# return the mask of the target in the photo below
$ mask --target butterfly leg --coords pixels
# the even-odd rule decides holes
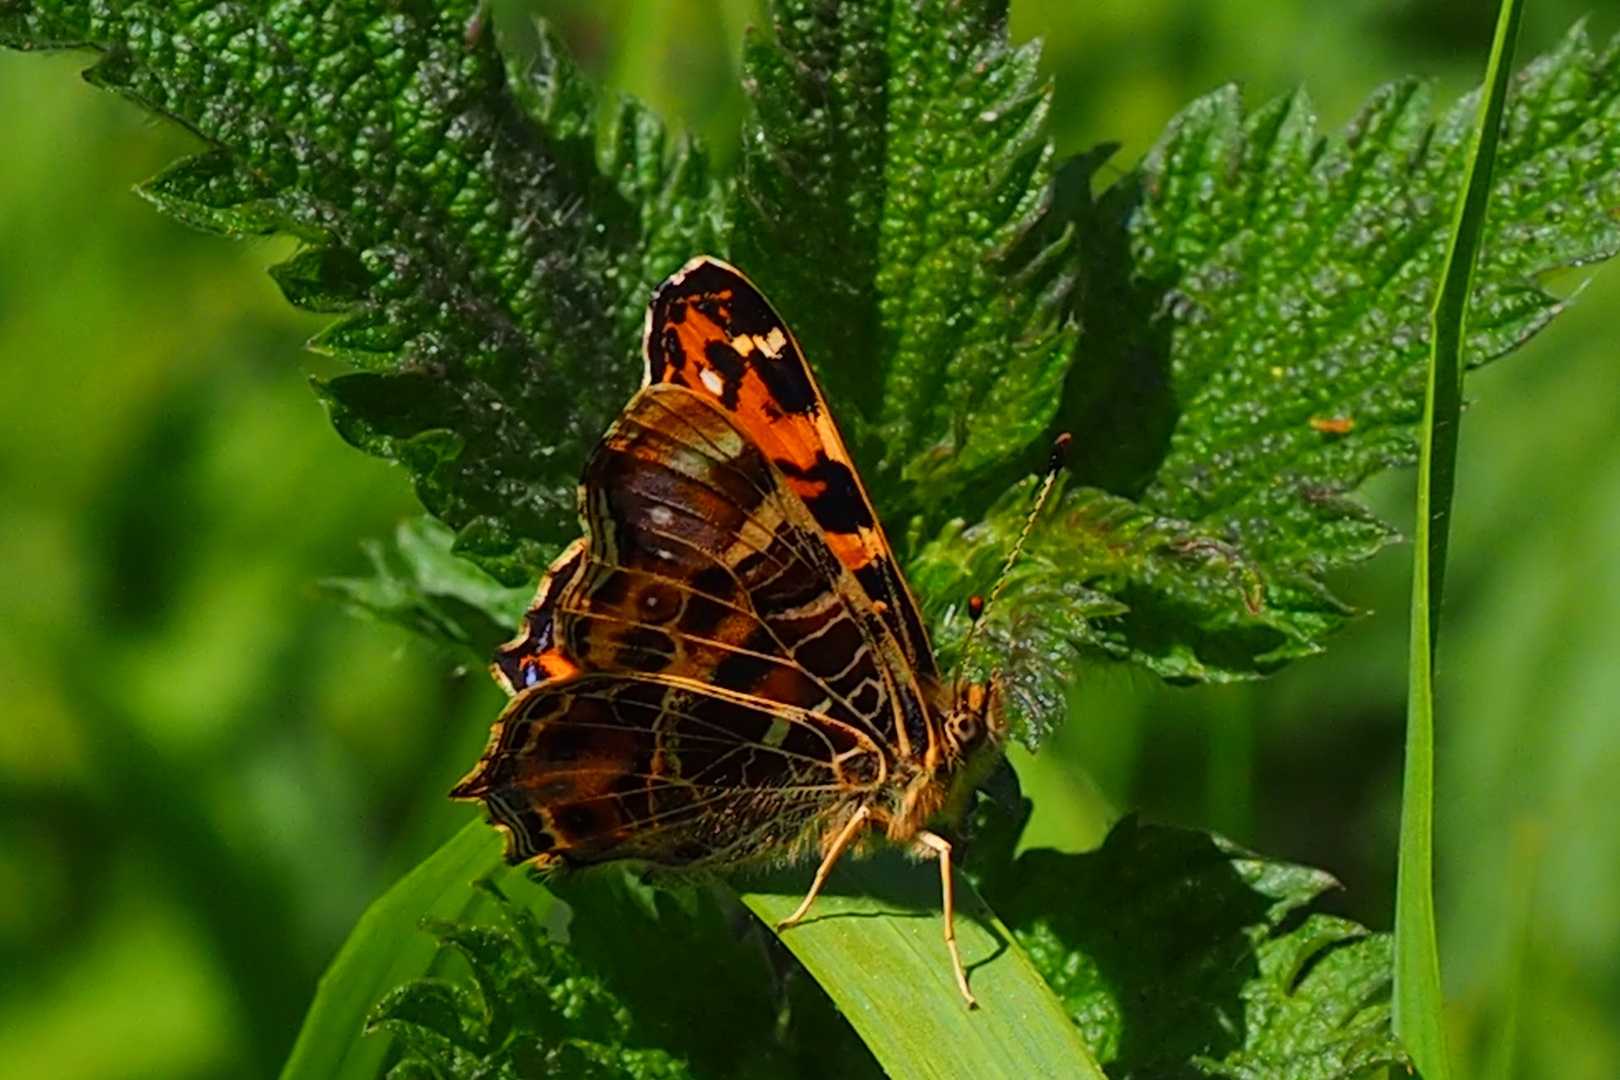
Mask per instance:
[[[954,884],[951,859],[952,847],[948,841],[932,832],[922,831],[916,837],[918,844],[936,856],[939,862],[942,876],[944,935],[952,962],[954,974],[960,991],[970,1009],[978,1008],[978,1004],[970,990],[956,939],[954,924]]]
[[[863,805],[858,809],[835,837],[828,849],[815,875],[809,891],[797,909],[789,916],[777,924],[777,929],[781,930],[793,926],[803,919],[822,888],[833,867],[841,855],[856,838],[871,815],[870,808]]]

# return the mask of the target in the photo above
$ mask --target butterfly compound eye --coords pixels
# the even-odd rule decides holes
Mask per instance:
[[[959,749],[969,749],[981,739],[984,733],[984,725],[976,713],[966,710],[959,710],[951,715],[947,723],[948,735]]]

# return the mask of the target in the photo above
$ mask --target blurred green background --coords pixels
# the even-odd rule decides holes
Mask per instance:
[[[481,671],[384,625],[357,620],[314,591],[320,578],[365,571],[359,539],[384,536],[415,507],[403,474],[340,443],[305,383],[325,363],[300,349],[320,321],[292,311],[262,270],[291,250],[286,241],[227,244],[167,221],[129,192],[194,141],[77,79],[84,57],[0,54],[0,1076],[68,1078],[274,1076],[320,972],[365,904],[475,812],[443,794],[476,757],[501,696]],[[1521,353],[1470,381],[1441,683],[1439,868],[1443,958],[1462,1077],[1620,1078],[1620,368],[1620,271],[1559,284],[1579,297],[1571,311]],[[1255,848],[1329,868],[1346,885],[1333,904],[1376,928],[1389,926],[1405,676],[1405,547],[1338,581],[1342,593],[1372,612],[1319,657],[1258,686],[1172,691],[1116,667],[1082,670],[1072,720],[1044,754],[1017,760],[1038,809],[1030,840],[1077,850],[1095,842],[1100,818],[1135,806],[1157,819],[1216,828]],[[1012,5],[1013,37],[1045,36],[1060,150],[1118,140],[1128,166],[1188,99],[1229,79],[1244,83],[1251,103],[1303,84],[1337,128],[1376,84],[1406,72],[1435,75],[1445,100],[1479,78],[1494,6],[1460,0],[1019,0]],[[735,157],[737,44],[758,13],[748,0],[578,0],[544,5],[592,71],[706,134],[722,162]],[[1522,56],[1544,52],[1583,13],[1602,42],[1620,26],[1620,5],[1543,0],[1529,5]],[[1378,480],[1366,496],[1398,522],[1409,518],[1410,477]]]

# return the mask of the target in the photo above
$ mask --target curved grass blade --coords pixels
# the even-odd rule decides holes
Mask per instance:
[[[982,1007],[969,1011],[958,992],[942,938],[937,872],[885,851],[875,858],[841,861],[807,919],[779,936],[834,1000],[893,1080],[1024,1080],[1033,1077],[1103,1080],[1103,1075],[1062,1006],[1013,937],[965,880],[957,878],[957,933],[972,987]],[[743,902],[771,927],[791,913],[803,895],[804,879],[784,877],[742,893]]]
[[[1431,322],[1431,347],[1419,469],[1409,669],[1409,698],[1396,907],[1395,1028],[1424,1080],[1449,1080],[1451,1072],[1444,1034],[1440,972],[1433,893],[1434,661],[1454,484],[1461,397],[1464,326],[1471,284],[1485,223],[1491,177],[1522,9],[1521,0],[1503,0],[1480,104],[1477,131],[1452,232],[1450,249]]]
[[[499,835],[481,820],[470,823],[380,897],[364,913],[321,980],[292,1051],[282,1071],[280,1080],[373,1080],[390,1043],[383,1037],[360,1038],[368,1012],[389,990],[427,972],[440,948],[439,942],[418,929],[421,919],[432,916],[455,921],[484,899],[473,883],[505,868]]]

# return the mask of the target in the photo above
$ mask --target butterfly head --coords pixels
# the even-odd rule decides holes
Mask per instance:
[[[978,756],[980,751],[996,747],[1001,740],[1003,726],[993,708],[994,682],[975,682],[959,686],[944,720],[943,730],[948,756],[959,762],[968,761]]]
[[[975,791],[993,768],[1006,730],[997,706],[994,680],[987,682],[958,682],[939,711],[938,736],[930,750],[928,766],[918,770],[905,788],[903,799],[891,818],[890,839],[907,840],[930,819],[959,820],[970,804]]]

